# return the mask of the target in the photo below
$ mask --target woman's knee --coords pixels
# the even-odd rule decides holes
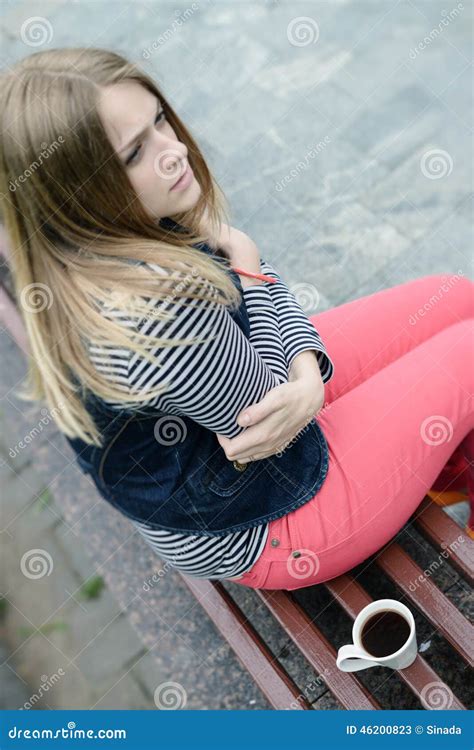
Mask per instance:
[[[449,304],[454,311],[454,308],[461,318],[468,318],[474,316],[474,282],[460,272],[448,272],[441,274],[435,274],[424,278],[430,279],[433,285],[433,292],[430,300],[436,301],[449,300]]]

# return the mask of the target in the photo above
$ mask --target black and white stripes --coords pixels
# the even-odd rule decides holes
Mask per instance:
[[[236,418],[245,407],[261,400],[270,389],[288,381],[288,373],[295,356],[306,350],[314,350],[324,383],[332,377],[334,366],[318,333],[273,266],[261,259],[261,272],[276,277],[277,283],[264,282],[244,288],[243,295],[250,323],[250,335],[247,339],[226,308],[216,303],[203,308],[196,299],[185,305],[177,299],[166,308],[177,315],[172,323],[160,320],[147,321],[138,329],[142,332],[166,338],[211,337],[205,344],[155,348],[153,362],[129,350],[93,345],[89,347],[91,361],[97,369],[124,388],[124,402],[116,408],[126,408],[126,393],[143,393],[143,403],[171,414],[186,415],[213,432],[233,438],[245,429],[237,424]],[[226,578],[235,577],[250,569],[264,549],[269,525],[265,524],[221,537],[194,536],[147,528],[145,524],[136,523],[137,528],[161,558],[186,574],[206,578]],[[166,392],[152,399],[147,398],[147,389],[162,383],[168,384]],[[134,325],[122,312],[108,311],[128,326]],[[154,264],[148,264],[156,271],[161,269]]]
[[[221,537],[209,537],[173,534],[167,531],[151,529],[142,524],[135,522],[137,529],[162,559],[166,560],[185,574],[210,579],[236,577],[252,566],[264,549],[268,533],[267,524],[262,525]]]

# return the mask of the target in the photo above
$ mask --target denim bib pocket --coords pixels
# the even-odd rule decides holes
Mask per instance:
[[[204,493],[210,492],[223,497],[228,497],[237,492],[242,490],[250,484],[265,469],[260,461],[252,461],[245,464],[236,465],[233,461],[228,459],[223,450],[220,448],[208,457],[201,470],[196,473],[196,483]]]

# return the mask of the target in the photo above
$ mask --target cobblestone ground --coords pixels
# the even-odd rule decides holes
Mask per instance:
[[[140,708],[156,708],[149,690],[142,683],[139,672],[145,667],[142,657],[147,651],[117,602],[104,585],[74,529],[63,517],[60,502],[48,488],[36,466],[26,456],[13,462],[1,444],[2,512],[2,556],[0,586],[3,596],[2,631],[3,652],[10,652],[0,668],[0,708],[7,708]],[[2,434],[7,434],[8,417],[1,416]],[[153,662],[147,668],[153,672]]]
[[[329,2],[198,2],[194,3],[77,1],[29,2],[2,0],[2,69],[40,48],[75,46],[112,48],[141,63],[156,79],[203,149],[233,211],[232,223],[249,233],[312,314],[316,298],[319,311],[428,273],[472,275],[472,191],[471,4],[429,0],[333,0]],[[10,368],[2,374],[2,438],[0,467],[3,490],[1,587],[5,596],[2,613],[1,707],[16,708],[39,693],[40,686],[60,674],[34,707],[155,708],[154,691],[166,674],[182,669],[200,648],[194,631],[180,649],[160,650],[153,661],[121,604],[96,580],[97,568],[87,557],[84,540],[64,516],[61,501],[44,483],[40,463],[63,445],[51,431],[12,460],[9,454],[14,441],[36,424],[41,414],[14,397],[15,380]],[[199,691],[189,689],[189,707],[265,708],[268,704],[249,686],[236,662],[217,689],[211,690],[220,660],[199,663]],[[19,562],[25,553],[37,547],[47,551],[55,567],[39,581],[25,577]],[[463,608],[469,602],[461,579],[446,567],[437,582]],[[299,672],[290,642],[260,623],[286,667]],[[335,706],[323,688],[310,696],[322,709]],[[409,542],[429,560],[429,550],[412,531]],[[387,701],[394,682],[387,679],[376,696]],[[8,332],[3,332],[2,353],[13,350]],[[465,506],[449,510],[463,524]],[[170,633],[178,633],[177,622],[169,622]],[[463,670],[453,663],[452,679]],[[410,699],[403,693],[399,699],[405,708]],[[432,640],[426,630],[428,659]],[[301,673],[299,685],[312,678]]]

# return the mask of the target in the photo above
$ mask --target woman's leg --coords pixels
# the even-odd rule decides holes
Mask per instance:
[[[330,447],[329,481],[325,481],[327,497],[333,497],[337,511],[335,519],[330,511],[324,521],[326,505],[322,499],[314,504],[318,514],[322,513],[323,546],[330,547],[355,534],[360,541],[365,537],[363,529],[367,525],[376,540],[366,539],[373,551],[391,538],[403,525],[414,511],[452,453],[474,429],[474,369],[471,365],[473,347],[474,319],[458,322],[433,336],[334,402],[318,419]],[[331,472],[335,486],[331,487]]]
[[[326,311],[309,317],[321,336],[334,363],[334,375],[325,387],[326,403],[331,403],[388,365],[437,333],[459,321],[474,317],[474,282],[455,274],[426,276],[358,298]]]
[[[429,275],[356,299],[337,307],[310,317],[321,336],[334,363],[334,376],[325,387],[325,408],[336,399],[361,383],[372,375],[436,333],[460,320],[474,316],[474,283],[465,277],[449,273],[442,275]],[[461,489],[467,486],[463,446],[457,446],[434,482],[433,487],[439,492],[450,489]],[[466,356],[466,367],[473,361]]]
[[[473,395],[474,391],[474,370],[471,365],[473,346],[473,320],[460,320],[438,332],[336,399],[317,416],[329,445],[329,470],[323,486],[311,501],[281,519],[273,520],[268,544],[253,569],[241,579],[243,585],[273,589],[292,589],[319,583],[348,571],[374,553],[395,536],[414,512],[455,447],[474,429]],[[283,543],[273,547],[270,540],[282,532]],[[296,559],[292,554],[295,549],[302,553]]]

